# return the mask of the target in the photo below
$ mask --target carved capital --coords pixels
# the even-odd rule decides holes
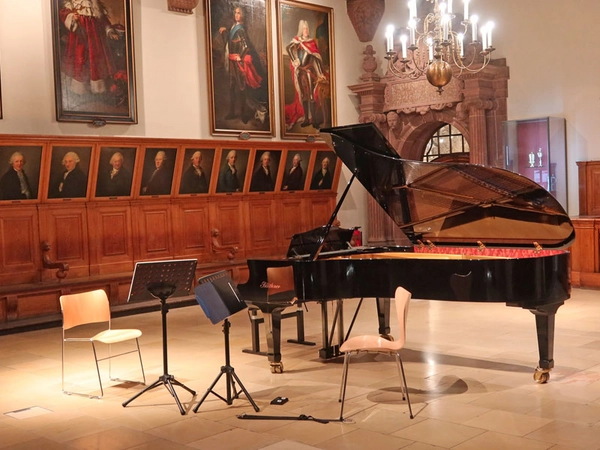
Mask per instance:
[[[477,110],[491,110],[497,108],[498,105],[497,102],[490,99],[474,98],[468,98],[463,101],[457,105],[456,110],[457,118],[464,120],[469,116],[472,111]]]

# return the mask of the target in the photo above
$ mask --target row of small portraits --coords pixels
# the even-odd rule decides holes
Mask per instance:
[[[43,162],[41,146],[0,146],[0,200],[18,200],[39,199],[40,191],[44,191],[43,199],[87,198],[90,193],[92,197],[108,198],[169,195],[173,193],[186,194],[231,193],[312,190],[326,190],[332,188],[337,158],[333,151],[281,150],[190,148],[183,149],[183,158],[178,157],[178,148],[147,147],[142,151],[136,147],[100,147],[97,152],[92,146],[52,146],[49,164]],[[42,177],[42,167],[49,167],[47,178]]]

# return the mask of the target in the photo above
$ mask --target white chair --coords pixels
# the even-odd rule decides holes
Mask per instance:
[[[370,335],[362,335],[351,338],[344,342],[340,348],[341,352],[345,353],[342,381],[340,389],[339,401],[341,402],[340,416],[340,420],[343,420],[343,413],[349,365],[352,353],[368,352],[392,355],[395,356],[398,368],[403,396],[403,400],[407,400],[409,410],[410,418],[414,418],[411,407],[403,364],[400,355],[400,351],[404,346],[406,339],[406,322],[411,293],[399,286],[395,292],[395,304],[400,330],[397,340],[391,341],[380,336]]]
[[[143,333],[138,329],[111,329],[111,321],[110,306],[105,290],[95,290],[93,291],[60,296],[60,303],[63,316],[62,365],[62,387],[63,393],[69,394],[86,395],[91,398],[101,398],[104,394],[98,361],[109,360],[109,377],[113,379],[111,375],[110,359],[131,353],[138,352],[144,385],[146,381],[138,339]],[[97,396],[67,391],[65,389],[65,346],[66,342],[91,342],[100,386],[101,395]],[[134,339],[137,348],[112,355],[110,351],[110,345]],[[108,356],[99,359],[96,347],[97,342],[108,345]],[[108,327],[99,332],[98,327],[84,326],[99,323],[106,323]],[[95,329],[90,331],[91,327]]]

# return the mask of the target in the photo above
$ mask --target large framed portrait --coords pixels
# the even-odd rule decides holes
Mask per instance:
[[[5,146],[0,146],[0,200],[22,201],[27,200],[34,200],[38,198],[41,168],[42,146],[17,146],[7,145]]]
[[[310,190],[329,190],[333,188],[333,185],[337,160],[336,154],[332,151],[318,151],[315,157],[310,186]]]
[[[320,128],[334,126],[336,122],[333,10],[326,7],[288,0],[277,0],[278,43],[278,57],[280,80],[280,118],[282,138],[305,138],[309,135],[316,135]]]
[[[133,173],[137,151],[137,147],[102,147],[100,150],[95,195],[97,197],[106,197],[110,198],[127,197],[131,196]]]
[[[83,198],[87,198],[87,191],[92,148],[91,146],[53,146],[51,150],[50,177],[49,175],[48,199]]]
[[[287,154],[281,188],[282,191],[299,191],[304,189],[308,170],[311,153],[309,150],[294,151],[289,150]]]
[[[209,192],[212,173],[212,169],[215,157],[215,149],[201,148],[186,148],[184,155],[184,162],[179,190],[179,194],[189,194],[194,195],[201,194],[205,194]]]
[[[140,196],[149,196],[170,195],[172,186],[177,149],[175,148],[146,148],[144,156],[142,178],[140,189]]]
[[[211,134],[234,134],[247,133],[261,135],[274,135],[274,119],[272,113],[272,67],[270,2],[265,0],[207,0],[206,23],[208,50],[208,80],[211,130]]]
[[[230,194],[243,192],[246,177],[249,158],[250,154],[250,150],[230,149],[221,149],[219,172],[216,193],[226,193]]]
[[[271,192],[275,190],[275,185],[279,169],[282,151],[280,150],[257,150],[255,154],[249,191],[252,192]]]
[[[107,123],[137,123],[136,89],[134,64],[133,27],[131,0],[51,0],[56,111],[58,121],[91,122],[99,125]]]

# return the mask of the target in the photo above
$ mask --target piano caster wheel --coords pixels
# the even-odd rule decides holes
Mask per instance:
[[[271,374],[272,373],[283,373],[283,363],[281,362],[277,362],[279,363],[270,363]]]
[[[541,384],[547,383],[550,377],[550,369],[544,369],[537,367],[533,375],[534,380],[538,383]]]

